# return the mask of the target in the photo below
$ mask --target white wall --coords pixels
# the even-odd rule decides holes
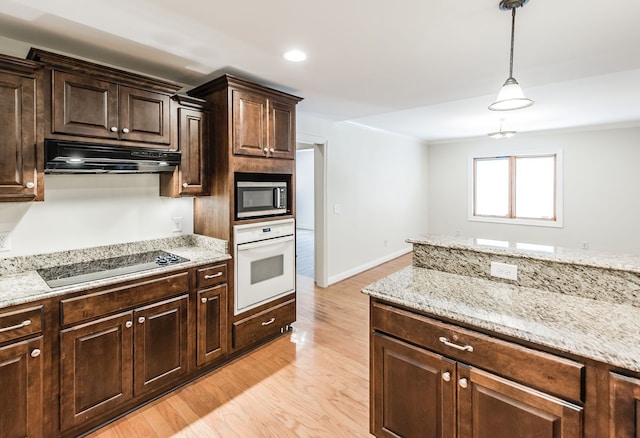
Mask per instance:
[[[578,248],[586,241],[591,250],[640,254],[640,204],[638,192],[640,185],[640,128],[597,129],[531,134],[520,134],[508,140],[479,139],[429,145],[429,233],[451,235],[458,233],[463,236],[506,240]],[[564,228],[556,228],[495,224],[468,221],[468,156],[473,153],[501,154],[537,151],[547,151],[558,147],[563,150],[564,168]]]
[[[308,149],[297,149],[296,154],[296,227],[312,230],[314,229],[314,148]]]
[[[28,203],[0,203],[0,232],[10,232],[11,251],[0,252],[0,257],[35,254],[180,235],[193,233],[193,198],[172,199],[159,196],[158,174],[132,174],[128,175],[45,175],[45,201]],[[172,217],[182,217],[183,232],[172,232]]]
[[[327,194],[327,251],[329,284],[348,277],[410,250],[411,246],[404,241],[408,238],[427,231],[427,185],[428,149],[424,143],[410,138],[346,123],[333,123],[301,113],[297,121],[297,132],[306,136],[321,136],[327,140],[326,154]],[[339,214],[334,211],[335,205],[339,205]]]

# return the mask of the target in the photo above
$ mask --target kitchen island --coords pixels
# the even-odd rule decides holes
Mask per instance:
[[[636,343],[640,332],[640,259],[632,256],[617,256],[531,245],[436,236],[423,236],[409,241],[414,244],[414,264],[363,289],[371,298],[371,431],[378,436],[413,436],[419,431],[432,430],[436,436],[481,436],[508,437],[519,431],[524,436],[636,437],[635,405],[640,399],[640,349]],[[517,265],[518,278],[515,282],[490,276],[491,261]],[[493,430],[499,425],[502,432]]]

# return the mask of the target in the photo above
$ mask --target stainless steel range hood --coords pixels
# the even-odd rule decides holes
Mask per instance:
[[[125,147],[124,146],[96,145],[85,143],[54,140],[45,140],[45,173],[52,174],[95,173],[148,173],[171,172],[180,164],[181,156],[180,152],[161,149]]]

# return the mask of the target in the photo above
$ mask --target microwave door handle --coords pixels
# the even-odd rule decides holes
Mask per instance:
[[[237,244],[237,251],[241,251],[259,248],[262,247],[274,245],[281,244],[294,240],[294,235],[289,236],[281,237],[273,239],[269,239],[256,242],[249,243],[243,244]]]
[[[276,209],[278,209],[282,208],[281,202],[281,198],[280,193],[281,189],[279,188],[274,188],[273,191],[274,200],[273,204]]]

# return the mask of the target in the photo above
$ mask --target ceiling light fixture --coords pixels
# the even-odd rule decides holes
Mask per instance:
[[[518,133],[515,131],[503,131],[503,124],[504,120],[503,118],[500,122],[500,126],[499,131],[488,133],[487,135],[492,138],[497,139],[501,139],[508,138],[512,137]]]
[[[286,60],[293,62],[300,62],[306,60],[307,56],[305,53],[299,50],[290,50],[283,55]]]
[[[501,0],[499,6],[500,10],[505,11],[512,10],[512,16],[511,40],[510,55],[509,76],[498,94],[496,101],[487,107],[491,110],[496,111],[505,111],[521,109],[533,105],[534,101],[525,97],[522,89],[516,80],[513,76],[513,64],[514,42],[515,25],[516,9],[527,4],[529,0]]]

